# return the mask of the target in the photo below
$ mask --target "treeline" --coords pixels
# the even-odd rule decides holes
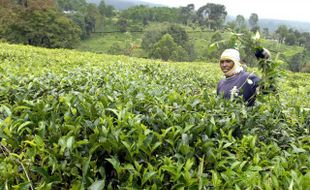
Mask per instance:
[[[136,6],[120,11],[102,1],[98,4],[87,3],[85,0],[2,0],[0,8],[0,38],[9,42],[27,44],[52,48],[73,48],[82,40],[90,38],[94,32],[111,32],[115,31],[124,32],[130,32],[143,31],[142,39],[140,44],[130,44],[125,47],[116,43],[109,52],[115,54],[122,54],[131,55],[134,49],[142,49],[141,57],[157,58],[165,60],[186,61],[192,61],[197,59],[195,44],[189,36],[188,31],[211,31],[212,35],[206,45],[209,46],[213,43],[226,39],[222,33],[223,29],[228,28],[233,32],[242,33],[249,36],[259,31],[264,38],[288,45],[295,45],[304,48],[304,51],[288,57],[282,56],[288,62],[287,68],[294,71],[304,71],[310,70],[307,60],[310,60],[309,52],[310,50],[310,36],[309,32],[301,32],[283,25],[278,27],[276,31],[271,34],[267,28],[260,28],[259,23],[259,16],[254,12],[247,20],[243,15],[239,15],[232,21],[226,22],[227,13],[225,5],[210,3],[197,8],[192,3],[186,6],[177,8],[161,7]],[[204,58],[209,59],[217,59],[219,50],[206,49]],[[242,51],[245,62],[252,63],[254,59],[250,56],[251,52]],[[228,43],[218,47],[223,49],[233,45]]]

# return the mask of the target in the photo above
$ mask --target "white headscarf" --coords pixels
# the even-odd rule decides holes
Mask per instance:
[[[227,49],[225,50],[224,50],[220,58],[220,60],[232,60],[234,63],[234,65],[232,69],[225,73],[226,78],[227,77],[232,76],[244,70],[240,62],[240,55],[238,50],[234,49]]]

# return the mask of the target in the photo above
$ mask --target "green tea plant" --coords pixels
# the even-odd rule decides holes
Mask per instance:
[[[310,178],[309,146],[310,102],[305,100],[309,99],[310,89],[304,82],[310,79],[309,74],[284,73],[285,81],[279,81],[279,99],[270,98],[269,102],[249,108],[242,104],[221,99],[216,96],[215,87],[222,74],[217,65],[210,63],[189,63],[165,62],[127,57],[88,53],[61,49],[55,50],[0,43],[0,189],[184,189],[288,189],[308,189]],[[241,124],[245,134],[240,138],[234,138],[232,132],[235,126]]]

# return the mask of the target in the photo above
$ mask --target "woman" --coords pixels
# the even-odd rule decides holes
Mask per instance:
[[[221,69],[225,76],[225,78],[218,83],[217,92],[218,95],[222,95],[226,99],[232,99],[236,96],[242,96],[244,100],[248,106],[253,106],[255,102],[257,88],[259,84],[260,78],[253,74],[254,73],[249,73],[245,72],[240,62],[240,55],[238,50],[234,49],[226,49],[222,54],[220,58],[220,65]],[[266,49],[262,49],[262,52],[256,52],[255,56],[258,58],[262,58],[266,59],[270,57],[270,52]]]

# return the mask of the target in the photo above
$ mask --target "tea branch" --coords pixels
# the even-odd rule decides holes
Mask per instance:
[[[23,170],[30,185],[30,189],[33,190],[34,190],[33,186],[27,171],[23,163],[17,158],[15,160],[20,164]],[[1,147],[0,145],[2,151],[6,158],[7,157],[8,159],[8,155],[11,155],[11,152],[6,146],[1,143],[0,142]]]

